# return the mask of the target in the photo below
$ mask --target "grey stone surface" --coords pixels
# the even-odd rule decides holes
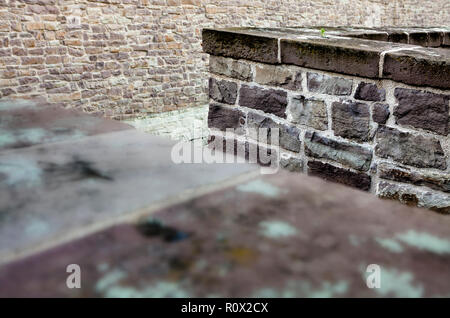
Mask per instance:
[[[210,72],[221,75],[237,79],[244,81],[252,81],[253,75],[250,64],[249,64],[244,61],[231,59],[232,58],[227,58],[211,55],[209,61],[209,66]]]
[[[290,115],[290,120],[294,123],[305,125],[314,128],[318,130],[327,130],[328,126],[328,116],[326,104],[323,100],[312,98],[308,98],[308,99],[301,95],[297,95],[292,97],[288,107],[288,112]]]
[[[280,159],[280,167],[287,170],[287,171],[294,172],[303,172],[303,163],[302,159],[289,156],[281,156]]]
[[[307,87],[310,92],[333,95],[350,95],[352,90],[353,81],[348,79],[337,77],[330,76],[322,74],[307,72]]]
[[[376,84],[361,82],[358,86],[355,93],[355,98],[360,100],[373,101],[384,101],[386,98],[386,93],[384,89],[382,88],[378,88]]]
[[[323,158],[338,162],[357,170],[365,171],[369,170],[372,158],[372,150],[362,146],[325,137],[313,132],[306,132],[305,137],[305,155],[317,158]]]
[[[429,92],[417,90],[400,88],[395,88],[394,95],[398,102],[398,106],[394,110],[394,115],[398,124],[419,128],[434,132],[443,135],[447,135],[449,131],[448,127],[450,122],[449,109],[449,105],[450,95],[437,94]]]
[[[249,135],[253,138],[259,141],[272,142],[272,133],[273,129],[278,129],[279,140],[275,140],[275,143],[271,143],[274,145],[278,145],[287,150],[295,152],[299,152],[301,147],[301,142],[299,138],[300,130],[296,127],[277,123],[271,119],[253,112],[249,112],[247,118],[247,124],[248,128],[255,129],[257,130],[250,130]],[[264,128],[268,130],[259,130],[260,128]]]
[[[338,102],[332,102],[332,128],[336,136],[337,135],[346,138],[361,141],[367,141],[369,138],[369,130],[370,116],[368,104],[346,100]]]
[[[240,89],[239,104],[243,106],[256,109],[261,110],[267,113],[270,113],[282,118],[286,118],[287,97],[287,93],[283,90],[271,89],[265,89],[258,87],[254,86],[242,85]]]
[[[237,84],[234,82],[223,80],[218,80],[214,78],[209,78],[209,95],[214,101],[229,104],[235,104],[237,96]]]
[[[171,152],[175,142],[133,130],[124,131],[83,138],[76,141],[49,144],[15,150],[2,151],[0,155],[0,260],[60,239],[92,226],[115,222],[140,209],[147,208],[202,187],[206,187],[250,171],[255,171],[257,167],[245,164],[175,164],[171,158]]]
[[[387,104],[380,103],[376,103],[373,105],[372,112],[372,117],[373,121],[379,124],[385,124],[387,121],[390,115],[389,105]]]
[[[255,66],[255,82],[264,85],[283,87],[284,88],[294,90],[301,90],[302,77],[300,71],[296,72],[285,66],[279,66],[264,64],[260,64]]]
[[[418,135],[414,135],[406,132],[402,132],[396,129],[387,127],[379,127],[376,139],[377,143],[375,149],[377,156],[384,158],[389,158],[401,163],[421,168],[435,168],[445,170],[447,166],[446,161],[446,157],[438,139]]]

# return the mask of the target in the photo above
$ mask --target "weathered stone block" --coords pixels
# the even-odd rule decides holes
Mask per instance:
[[[300,152],[301,142],[299,138],[300,131],[297,127],[281,124],[276,123],[271,119],[249,111],[247,119],[247,128],[255,129],[248,134],[253,138],[259,141],[263,141],[267,143],[271,143],[273,145],[278,145],[283,148],[295,152]],[[273,129],[278,129],[278,133],[279,139],[272,142],[272,133]],[[262,135],[263,131],[258,129],[265,128],[264,135]]]
[[[244,81],[252,81],[253,76],[250,64],[243,61],[234,60],[230,58],[227,58],[215,56],[210,56],[209,64],[210,72],[221,75],[238,79]]]
[[[259,62],[275,64],[278,63],[278,39],[275,37],[247,34],[224,30],[219,31],[217,30],[203,29],[202,42],[204,52],[208,53],[212,55],[231,57],[237,59],[245,59]]]
[[[426,186],[432,189],[445,192],[450,192],[450,174],[441,174],[431,173],[425,174],[413,171],[409,169],[404,168],[400,168],[387,163],[382,163],[378,165],[378,170],[380,178],[386,179],[399,182],[409,183],[418,186]]]
[[[242,107],[243,106],[256,109],[269,113],[276,115],[282,118],[286,118],[287,97],[287,93],[282,90],[270,89],[264,89],[259,87],[244,85],[242,85],[240,90],[239,103]]]
[[[414,206],[425,207],[440,213],[450,213],[450,196],[448,195],[424,190],[414,189],[409,186],[394,184],[386,182],[380,182],[377,189],[377,195],[382,198],[386,199],[397,200],[407,205]]]
[[[341,101],[332,103],[332,128],[335,134],[342,137],[362,141],[367,141],[369,138],[369,128],[370,116],[368,104],[349,101]]]
[[[297,95],[292,98],[288,107],[289,120],[296,123],[308,126],[314,128],[318,130],[326,130],[328,127],[328,114],[326,105],[323,100],[315,99],[307,99],[301,95]]]
[[[310,92],[333,95],[350,95],[352,90],[353,81],[343,78],[338,77],[334,77],[322,74],[307,72],[307,87]]]
[[[328,138],[320,135],[320,134],[312,132],[306,132],[305,137],[305,155],[317,158],[323,158],[338,162],[357,170],[365,171],[369,170],[372,158],[372,153],[371,149],[357,145]]]
[[[282,155],[280,159],[280,167],[287,170],[291,172],[302,172],[303,170],[303,162],[300,158],[290,157],[285,157]]]
[[[209,83],[209,97],[218,102],[229,104],[235,104],[237,96],[237,83],[224,80],[217,80],[214,78],[210,78]]]
[[[333,166],[329,164],[316,161],[308,161],[308,174],[313,176],[317,176],[322,178],[326,180],[342,184],[365,191],[369,191],[371,184],[371,177],[363,173],[358,173],[345,169]]]
[[[384,158],[389,158],[401,163],[421,168],[435,168],[445,170],[447,166],[446,162],[446,158],[440,143],[438,139],[418,135],[414,135],[406,132],[402,132],[393,128],[382,126],[380,126],[377,132],[377,144],[375,150],[377,156]]]
[[[429,92],[410,89],[396,88],[394,94],[398,102],[398,106],[394,110],[394,114],[397,124],[411,126],[416,128],[420,128],[443,135],[448,135],[449,115],[449,105],[450,95],[437,94]]]
[[[265,64],[261,64],[256,66],[255,75],[255,82],[264,85],[273,86],[277,86],[293,90],[301,90],[301,82],[302,84],[301,72],[295,72],[285,66],[278,66]]]
[[[439,48],[427,48],[426,51],[422,51],[405,50],[386,54],[383,69],[383,77],[386,78],[412,85],[427,86],[446,89],[450,89],[450,77],[447,75],[450,74],[450,54],[447,49]]]
[[[373,101],[384,101],[386,97],[386,94],[384,89],[383,88],[379,89],[376,84],[361,82],[358,86],[355,93],[355,98],[360,100]]]
[[[377,103],[373,105],[372,114],[372,119],[379,124],[385,124],[387,121],[389,117],[390,113],[389,106],[388,104]]]
[[[243,133],[243,128],[242,128],[245,124],[245,114],[237,109],[233,109],[227,108],[213,103],[209,105],[208,122],[208,128],[216,128],[220,130],[224,131],[228,128],[236,129],[236,133]]]

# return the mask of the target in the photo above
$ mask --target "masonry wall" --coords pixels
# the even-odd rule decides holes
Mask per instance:
[[[82,0],[75,1],[42,0],[0,0],[0,98],[24,97],[29,98],[42,97],[52,103],[60,103],[92,113],[121,119],[207,103],[207,56],[201,53],[201,29],[205,27],[248,26],[274,27],[290,25],[340,25],[383,26],[387,25],[440,26],[450,25],[450,4],[448,0],[423,1],[403,0],[399,1],[381,0],[376,1],[360,0],[331,1],[325,0],[303,1],[241,0],[237,1],[193,0]]]
[[[272,159],[280,159],[280,166],[291,171],[302,172],[373,193],[380,197],[398,200],[406,204],[430,208],[441,213],[450,213],[450,144],[449,131],[450,73],[444,57],[448,49],[432,49],[427,59],[441,51],[440,69],[445,73],[439,74],[441,88],[431,87],[426,84],[434,76],[409,69],[409,77],[400,81],[423,81],[420,87],[382,78],[377,79],[284,64],[283,60],[294,60],[281,50],[281,65],[276,60],[276,48],[273,64],[255,62],[255,60],[270,60],[271,52],[264,43],[255,44],[259,37],[248,38],[248,46],[256,48],[254,52],[240,48],[238,39],[233,46],[225,47],[214,41],[207,31],[205,50],[230,55],[246,54],[250,60],[211,55],[209,88],[210,104],[208,124],[212,131],[211,141],[223,136],[227,128],[234,129],[234,136],[227,135],[228,141],[233,139],[245,149],[244,154],[248,156],[249,145],[255,145],[262,150],[271,149]],[[340,68],[345,72],[370,74],[370,61],[365,60],[363,65],[358,65],[353,56],[362,56],[370,41],[355,42],[355,48],[362,50],[339,59],[341,65],[333,65],[332,52],[324,58],[323,68]],[[415,54],[413,49],[423,55],[426,49],[405,47],[406,52],[400,60],[407,60],[406,54]],[[279,142],[269,143],[272,128],[279,128]],[[346,59],[356,62],[351,69],[345,69]],[[394,76],[386,71],[391,66],[386,64],[381,77]],[[217,39],[226,39],[227,33],[217,33]],[[317,43],[327,44],[327,40],[318,38]],[[303,43],[299,41],[296,45],[301,49]],[[379,47],[383,42],[376,42],[374,46]],[[388,64],[389,57],[383,61]]]

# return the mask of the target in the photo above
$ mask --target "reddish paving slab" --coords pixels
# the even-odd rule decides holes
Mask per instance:
[[[127,224],[116,226],[35,256],[3,266],[0,270],[0,296],[125,297],[340,297],[450,297],[450,218],[426,210],[409,208],[394,202],[380,200],[368,194],[315,178],[282,172],[276,175],[260,177],[231,188],[196,198],[160,211],[144,219],[138,226]],[[66,267],[70,264],[81,265],[81,289],[68,289],[65,284],[67,276]],[[366,284],[366,269],[369,264],[378,264],[381,269],[381,289],[369,289]]]
[[[130,125],[120,122],[92,116],[75,110],[67,109],[53,105],[51,106],[43,102],[27,100],[2,100],[0,103],[0,150],[26,147],[39,144],[77,139],[82,137],[123,130],[134,129]]]

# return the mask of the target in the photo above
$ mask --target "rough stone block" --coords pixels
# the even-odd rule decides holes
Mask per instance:
[[[208,119],[208,128],[216,128],[220,130],[224,131],[228,128],[236,129],[236,133],[242,133],[242,128],[245,124],[245,114],[237,109],[232,109],[221,106],[217,104],[211,104],[209,108]]]
[[[450,54],[447,49],[439,48],[429,48],[419,51],[408,50],[404,50],[397,52],[386,53],[383,69],[383,77],[408,84],[423,86],[428,86],[445,89],[450,88],[450,63]]]
[[[333,95],[351,95],[353,81],[343,78],[338,77],[334,77],[322,74],[307,72],[307,87],[310,92]]]
[[[360,141],[367,141],[369,138],[369,128],[370,116],[368,104],[349,101],[341,101],[332,103],[332,128],[335,134],[335,135],[350,139],[354,139]]]
[[[260,35],[245,33],[235,32],[228,30],[219,30],[203,29],[203,51],[212,55],[231,57],[237,59],[245,59],[260,62],[274,64],[278,63],[278,39],[275,37],[271,37],[268,35]]]
[[[371,149],[357,145],[328,138],[320,135],[320,134],[312,132],[306,132],[305,137],[305,155],[316,158],[325,158],[348,166],[356,170],[367,171],[369,170],[372,158],[372,153]]]
[[[302,172],[303,170],[303,163],[302,159],[293,157],[288,157],[281,155],[280,162],[280,167],[287,170],[291,172]]]
[[[400,168],[387,163],[382,163],[378,165],[378,170],[380,178],[386,179],[399,182],[408,183],[418,186],[425,186],[435,190],[441,191],[449,193],[450,191],[450,174],[422,173],[416,172],[406,168]]]
[[[372,113],[372,117],[373,121],[379,124],[385,124],[387,121],[389,117],[390,113],[389,106],[388,104],[377,103],[373,105]]]
[[[431,131],[443,135],[448,135],[449,115],[449,105],[450,95],[437,94],[429,92],[410,89],[396,88],[394,94],[398,102],[398,106],[394,110],[394,114],[397,124],[415,127]]]
[[[227,58],[215,56],[210,55],[209,66],[210,72],[221,75],[237,79],[244,81],[252,81],[253,76],[250,64],[243,61],[234,60],[230,58]]]
[[[365,191],[369,191],[371,184],[371,177],[363,173],[358,173],[345,169],[333,166],[329,164],[316,161],[308,161],[308,174],[313,176],[317,176],[322,178],[326,180],[342,184]]]
[[[247,119],[247,124],[248,128],[256,129],[256,131],[252,131],[249,135],[259,141],[264,141],[273,145],[278,145],[283,148],[295,152],[300,152],[301,142],[299,138],[300,131],[297,127],[281,124],[276,123],[271,119],[253,112],[249,112]],[[271,143],[272,131],[274,129],[279,129],[278,135],[280,139]],[[259,131],[260,128],[266,128],[264,135],[260,134],[264,131]]]
[[[217,80],[214,78],[209,78],[209,97],[218,102],[234,105],[236,101],[237,95],[237,90],[238,86],[237,83],[224,80]]]
[[[254,86],[242,85],[240,89],[239,104],[243,106],[256,109],[261,110],[267,113],[270,113],[282,118],[286,118],[287,97],[287,93],[282,90],[270,89],[265,89],[258,87]]]
[[[355,98],[360,100],[373,101],[384,101],[386,97],[386,94],[384,89],[383,88],[379,89],[376,84],[361,82],[358,86],[355,93]]]
[[[305,125],[319,130],[326,130],[328,127],[328,114],[326,105],[323,100],[311,98],[312,99],[306,99],[303,95],[299,95],[292,98],[288,107],[288,112],[289,116],[288,119],[294,123]]]
[[[438,139],[418,135],[414,135],[406,132],[402,132],[396,129],[384,126],[380,126],[378,130],[376,139],[377,143],[375,150],[377,156],[384,158],[389,158],[404,164],[421,168],[435,168],[445,170],[447,166],[445,154]]]
[[[278,66],[265,64],[261,64],[256,66],[255,75],[255,82],[263,85],[283,87],[284,88],[294,90],[301,90],[301,86],[302,80],[300,71],[295,72],[285,66]]]

